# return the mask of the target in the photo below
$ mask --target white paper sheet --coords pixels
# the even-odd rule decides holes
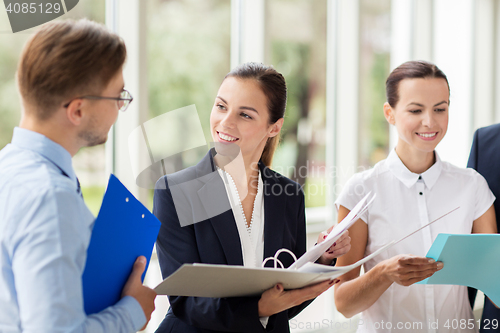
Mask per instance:
[[[375,193],[372,198],[368,201],[371,191],[361,200],[337,226],[335,226],[324,241],[314,246],[305,253],[287,269],[291,269],[289,270],[298,269],[309,262],[315,262],[328,248],[332,246],[335,241],[339,239],[343,232],[353,225],[368,208],[375,198]]]

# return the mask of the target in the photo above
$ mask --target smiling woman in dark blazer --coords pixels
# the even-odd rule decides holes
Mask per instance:
[[[299,258],[306,250],[306,236],[304,194],[299,184],[269,169],[278,142],[286,105],[286,85],[283,76],[273,68],[261,64],[247,63],[236,68],[226,76],[218,92],[210,118],[210,127],[215,146],[197,165],[164,177],[157,182],[154,199],[154,213],[162,223],[157,242],[157,250],[163,278],[167,277],[185,263],[200,263],[242,265],[249,267],[260,267],[264,258],[272,256],[281,248],[288,249]],[[211,298],[169,296],[171,307],[157,332],[289,332],[288,320],[297,314],[316,297],[337,281],[326,281],[319,284],[301,289],[285,291],[281,283],[255,297]],[[333,259],[347,252],[350,247],[350,238],[346,234],[318,260],[324,264],[331,264]],[[293,259],[287,255],[280,255],[279,259],[286,268],[292,264]]]

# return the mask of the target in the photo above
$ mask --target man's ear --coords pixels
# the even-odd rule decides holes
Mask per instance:
[[[388,123],[392,125],[395,125],[394,112],[393,108],[392,108],[388,102],[385,102],[383,106],[384,114],[385,117]]]
[[[80,125],[84,116],[84,112],[82,110],[83,105],[85,100],[81,99],[75,99],[71,101],[66,109],[66,115],[68,119],[73,125],[78,126]]]
[[[280,131],[283,125],[284,119],[285,118],[279,118],[275,123],[271,125],[271,130],[269,134],[269,137],[274,137],[279,134]]]

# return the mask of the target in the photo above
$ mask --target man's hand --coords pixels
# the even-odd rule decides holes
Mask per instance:
[[[145,315],[147,320],[145,325],[141,330],[145,329],[151,317],[151,315],[155,308],[155,304],[154,301],[157,295],[155,291],[150,288],[143,285],[141,279],[141,277],[145,269],[147,261],[144,256],[139,256],[133,266],[133,270],[128,279],[122,291],[122,297],[127,296],[131,296],[135,298],[140,304]]]

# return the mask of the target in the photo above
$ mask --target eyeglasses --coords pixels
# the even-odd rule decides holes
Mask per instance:
[[[100,99],[114,100],[117,102],[117,106],[120,112],[121,111],[125,111],[133,100],[133,98],[131,94],[127,90],[123,90],[120,95],[120,97],[114,97],[92,96],[83,96],[75,98],[63,106],[67,108],[71,102],[75,99],[83,99],[102,100]]]

